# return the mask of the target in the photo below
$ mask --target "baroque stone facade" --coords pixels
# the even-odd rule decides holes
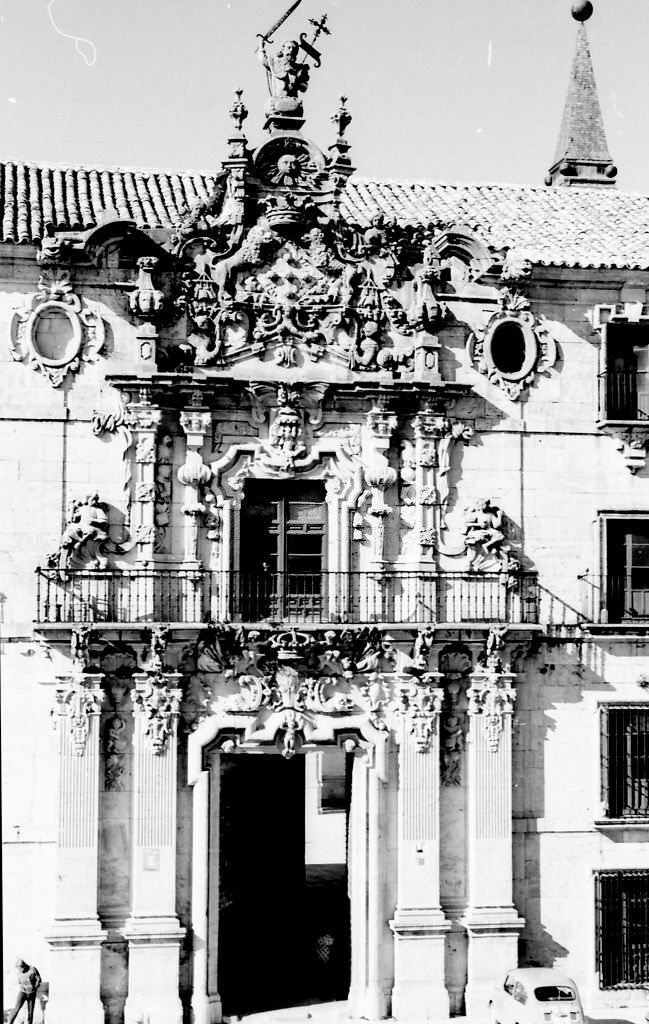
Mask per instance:
[[[649,618],[642,568],[649,546],[642,357],[646,347],[649,234],[639,227],[647,202],[603,188],[595,206],[580,188],[548,191],[526,190],[526,219],[516,217],[521,189],[493,186],[464,188],[471,228],[434,185],[420,206],[398,185],[366,181],[352,173],[347,99],[334,112],[335,141],[324,151],[303,135],[303,99],[328,29],[324,18],[292,44],[262,37],[259,54],[269,88],[264,141],[253,149],[242,129],[249,112],[237,91],[226,157],[217,175],[194,176],[182,214],[171,216],[170,197],[190,179],[115,172],[134,217],[98,215],[95,170],[74,171],[82,218],[58,210],[57,226],[22,238],[4,222],[0,256],[13,283],[0,300],[4,332],[3,451],[17,512],[6,532],[7,653],[3,687],[7,948],[25,950],[52,985],[48,1021],[80,1012],[91,1021],[211,1024],[250,1008],[232,966],[258,933],[269,958],[267,990],[295,1002],[345,995],[351,1017],[411,1019],[486,1013],[491,986],[515,965],[562,965],[577,981],[590,1008],[642,1005],[641,949],[609,973],[615,934],[604,935],[599,908],[609,877],[641,876],[649,809],[642,757],[612,753],[614,732],[631,749],[646,738],[649,702],[642,659]],[[549,176],[574,185],[586,157],[575,152]],[[577,239],[562,238],[556,209],[589,225]],[[584,74],[584,30],[581,26],[575,73]],[[48,175],[32,168],[33,203]],[[633,254],[618,257],[631,223]]]

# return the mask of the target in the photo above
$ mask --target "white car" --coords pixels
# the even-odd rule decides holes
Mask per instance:
[[[489,1013],[491,1024],[584,1024],[584,1016],[578,991],[574,981],[562,972],[553,968],[520,968],[509,971],[502,984],[495,989],[489,1004]]]

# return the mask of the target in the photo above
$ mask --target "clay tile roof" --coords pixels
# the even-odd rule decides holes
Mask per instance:
[[[564,189],[498,184],[454,184],[384,181],[352,176],[342,199],[342,214],[350,221],[365,225],[378,213],[411,224],[433,221],[470,227],[495,249],[516,248],[534,262],[548,265],[649,269],[649,196],[595,188]],[[84,231],[93,227],[107,214],[134,221],[142,229],[171,228],[197,200],[206,200],[215,188],[216,176],[205,173],[65,167],[43,167],[21,163],[0,162],[0,241],[11,243],[33,243],[39,241],[50,224],[57,230]]]

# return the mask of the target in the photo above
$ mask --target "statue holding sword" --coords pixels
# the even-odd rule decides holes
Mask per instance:
[[[311,67],[303,57],[311,58],[314,67],[319,67],[321,55],[314,45],[321,34],[329,34],[326,14],[319,21],[309,19],[315,30],[311,40],[306,40],[306,33],[301,33],[299,40],[289,40],[279,47],[273,55],[269,53],[267,47],[278,28],[284,23],[300,4],[302,0],[295,0],[288,9],[265,34],[259,36],[260,41],[258,55],[266,70],[270,98],[267,113],[300,118],[303,112],[300,96],[305,92],[308,86]]]

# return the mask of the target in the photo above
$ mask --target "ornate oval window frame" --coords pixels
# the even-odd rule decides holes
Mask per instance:
[[[63,302],[52,299],[38,305],[31,314],[25,326],[26,338],[34,358],[41,366],[55,370],[64,367],[71,368],[72,364],[78,359],[83,340],[83,333],[78,314],[68,305]],[[65,355],[58,359],[49,357],[39,350],[37,339],[39,321],[51,311],[55,311],[65,316],[72,328],[72,339],[67,343]]]
[[[524,389],[533,383],[537,374],[547,371],[555,364],[557,356],[556,344],[544,323],[528,311],[518,310],[505,310],[494,313],[482,330],[475,330],[468,340],[467,349],[470,362],[477,371],[487,377],[489,381],[497,386],[512,400],[519,399]],[[495,362],[492,348],[495,335],[499,328],[506,324],[513,324],[521,331],[525,348],[525,355],[520,369],[513,371],[504,371]]]
[[[9,342],[12,358],[19,362],[28,361],[32,367],[47,377],[53,387],[60,387],[68,372],[77,372],[82,362],[96,362],[104,345],[105,335],[104,322],[94,307],[76,295],[71,284],[69,271],[56,268],[43,271],[38,282],[38,291],[26,297],[23,306],[13,309],[9,327]],[[72,329],[72,335],[63,354],[58,359],[47,355],[39,348],[37,338],[39,321],[49,312],[66,315]]]

